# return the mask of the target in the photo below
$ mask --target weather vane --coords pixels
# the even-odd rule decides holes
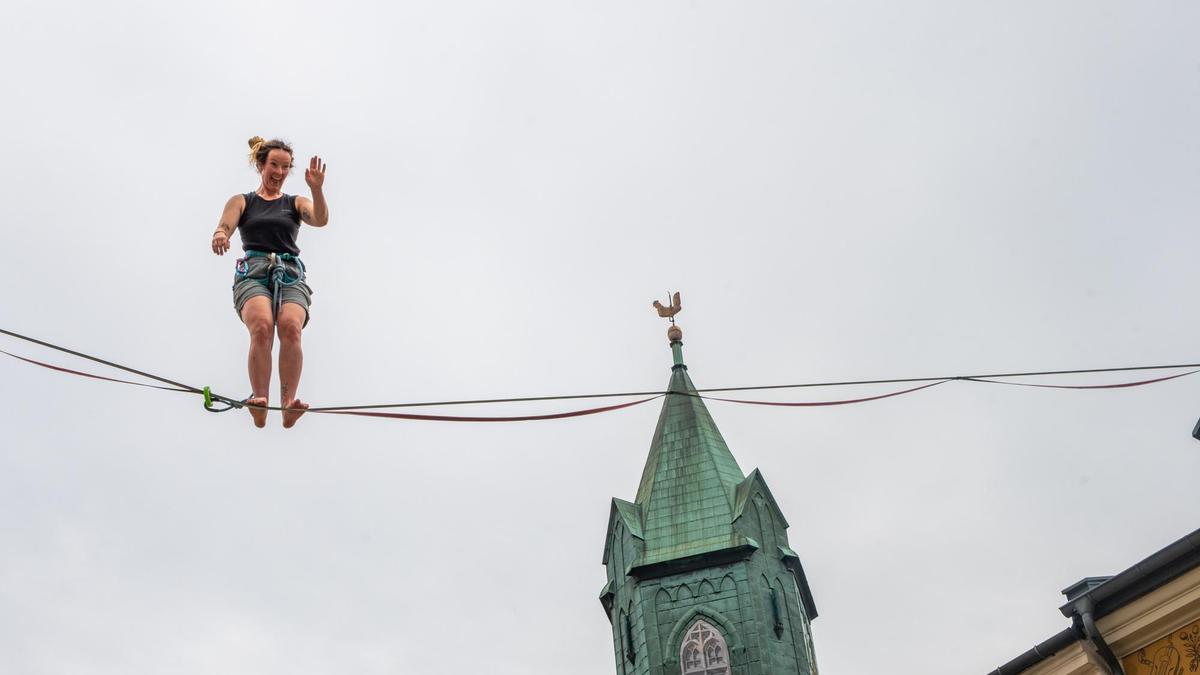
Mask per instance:
[[[671,325],[668,331],[668,339],[673,342],[681,341],[682,335],[682,331],[675,323],[675,315],[681,311],[681,301],[679,291],[670,295],[670,306],[665,306],[657,300],[653,301],[653,306],[661,318],[669,318]]]

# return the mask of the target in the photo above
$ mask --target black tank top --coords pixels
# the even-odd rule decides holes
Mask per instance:
[[[296,196],[285,194],[276,200],[265,200],[253,192],[244,194],[246,203],[238,224],[244,251],[254,250],[269,253],[287,253],[298,256],[300,252],[296,242],[300,225],[299,214],[295,204]]]

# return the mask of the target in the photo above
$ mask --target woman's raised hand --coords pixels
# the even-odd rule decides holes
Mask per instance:
[[[318,156],[314,156],[310,159],[310,163],[305,173],[305,180],[311,190],[320,190],[322,189],[325,176],[326,166]]]

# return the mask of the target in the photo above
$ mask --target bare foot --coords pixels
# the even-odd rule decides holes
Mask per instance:
[[[306,403],[297,399],[288,404],[284,404],[282,413],[283,419],[283,428],[291,428],[310,406]]]
[[[255,426],[259,428],[265,427],[267,418],[267,412],[268,399],[265,397],[253,397],[246,400],[246,407],[253,419]]]

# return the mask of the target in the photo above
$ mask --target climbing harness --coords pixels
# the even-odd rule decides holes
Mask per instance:
[[[273,318],[277,321],[282,301],[282,291],[284,287],[293,286],[306,280],[306,272],[304,264],[300,257],[285,253],[269,253],[247,249],[243,258],[239,258],[235,264],[235,275],[240,279],[249,279],[271,289]],[[249,273],[249,259],[264,258],[268,261],[268,271],[265,277],[252,277]]]

